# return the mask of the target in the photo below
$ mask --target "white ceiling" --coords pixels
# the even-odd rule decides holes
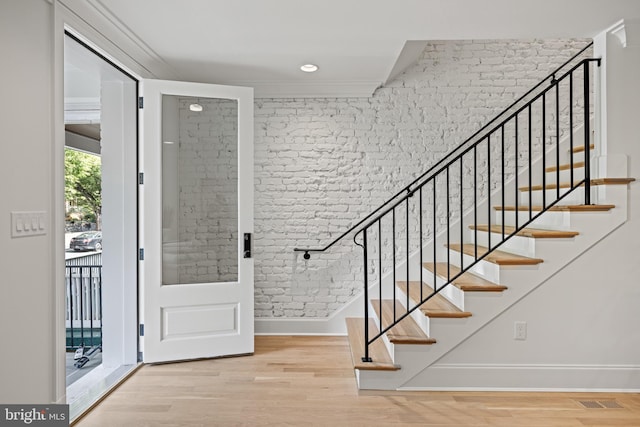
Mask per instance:
[[[406,63],[408,59],[399,57],[407,41],[459,39],[592,37],[621,19],[640,19],[640,0],[317,0],[61,0],[123,49],[144,53],[137,60],[156,77],[215,83],[254,86],[257,96],[368,95],[387,79],[397,62]],[[312,74],[302,73],[298,67],[309,62],[317,64],[321,70]],[[405,54],[415,57],[417,49],[405,49]]]

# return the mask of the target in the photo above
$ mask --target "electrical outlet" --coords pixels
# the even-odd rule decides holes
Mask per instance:
[[[516,321],[514,324],[514,339],[517,340],[526,340],[527,336],[527,323],[524,321]]]

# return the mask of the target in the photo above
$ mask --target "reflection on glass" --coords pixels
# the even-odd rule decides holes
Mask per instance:
[[[237,171],[238,161],[237,100],[213,99],[163,95],[162,112],[162,200],[162,215],[163,281],[164,285],[222,282],[233,282],[238,280],[238,252]],[[200,112],[193,105],[202,107]]]

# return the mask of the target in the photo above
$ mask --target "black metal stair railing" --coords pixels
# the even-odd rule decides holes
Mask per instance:
[[[394,304],[393,321],[380,325],[379,332],[370,337],[368,322],[364,321],[365,351],[363,361],[370,362],[369,346],[396,325],[536,219],[579,187],[584,186],[584,204],[591,204],[590,155],[591,78],[592,64],[600,65],[600,59],[579,58],[593,44],[589,44],[510,105],[479,130],[367,216],[322,248],[294,248],[295,252],[304,252],[304,258],[309,260],[311,252],[324,252],[352,233],[355,244],[363,248],[365,319],[369,318],[369,283],[378,282],[379,313],[382,313],[383,296],[396,299],[396,287],[400,264],[404,263],[401,282],[406,282],[406,301],[402,300],[405,310],[398,314]],[[574,176],[574,150],[577,138],[584,141],[584,179],[576,180]],[[561,146],[568,142],[570,181],[561,187]],[[431,292],[425,292],[422,265],[432,260],[433,274]],[[542,180],[541,207],[533,207],[534,173]],[[514,204],[515,227],[507,232],[505,225],[507,203]],[[486,247],[482,249],[478,243],[478,227],[483,219],[488,229]],[[465,225],[472,229],[472,252],[465,256],[463,248],[465,241]],[[548,186],[545,169],[549,163],[555,167],[555,185]],[[420,286],[418,301],[411,302],[410,294],[411,278]],[[453,241],[460,241],[460,259],[453,260],[450,248]],[[446,264],[446,278],[438,286],[437,264]],[[491,220],[495,205],[501,210],[500,226]],[[528,196],[525,204],[521,204],[518,193],[523,185]],[[425,241],[431,246],[429,255],[425,253]],[[456,275],[451,270],[455,263],[459,264]],[[410,263],[410,257],[416,257],[418,262]]]
[[[528,100],[515,108],[503,119],[481,132],[464,148],[411,186],[404,195],[383,209],[354,235],[354,242],[364,250],[364,281],[365,319],[369,317],[369,283],[372,276],[378,283],[378,313],[382,312],[383,297],[396,298],[396,274],[402,262],[404,276],[400,281],[406,284],[406,301],[402,300],[405,310],[398,314],[394,307],[393,320],[384,326],[381,319],[378,333],[372,336],[365,321],[365,362],[370,362],[369,346],[405,318],[439,293],[549,209],[580,187],[584,187],[584,204],[591,205],[590,170],[591,63],[600,64],[600,60],[588,58],[579,62],[560,75],[556,74]],[[584,145],[584,179],[576,180],[574,176],[574,141],[579,133]],[[561,146],[568,141],[570,176],[567,183],[561,183]],[[422,265],[432,260],[433,272],[431,291],[425,292]],[[541,173],[541,206],[533,207],[534,173]],[[507,202],[514,205],[514,226],[505,229]],[[478,244],[478,230],[483,218],[487,230],[485,247]],[[454,260],[451,249],[453,240],[459,241],[460,258]],[[555,173],[555,183],[547,183],[546,174],[550,163]],[[418,269],[412,283],[410,256],[415,256]],[[465,225],[474,230],[465,252]],[[446,265],[446,277],[438,279],[438,262]],[[430,243],[433,252],[425,257],[423,247],[425,237]],[[501,221],[492,221],[492,214],[496,206],[501,213]],[[419,286],[420,296],[410,298],[411,286]],[[521,191],[528,195],[524,204],[519,199]],[[384,281],[385,270],[390,273],[390,280]],[[450,271],[457,264],[456,274]]]
[[[558,74],[570,64],[574,62],[590,48],[594,44],[591,42],[564,63],[557,68],[524,94],[522,95],[470,137],[453,149],[444,157],[387,200],[381,205],[326,245],[318,248],[293,248],[294,252],[303,252],[304,259],[310,259],[312,252],[319,253],[325,252],[341,240],[360,228],[361,225],[398,199],[398,198],[411,193],[413,188],[449,160],[454,157],[462,150],[475,140],[484,132],[519,105],[520,105],[548,82],[553,82]]]

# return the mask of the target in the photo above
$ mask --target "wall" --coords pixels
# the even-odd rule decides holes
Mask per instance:
[[[584,40],[533,41],[454,41],[430,43],[417,63],[385,87],[378,89],[372,98],[304,99],[260,99],[256,101],[255,120],[256,235],[255,240],[256,276],[256,316],[265,318],[282,317],[326,317],[357,295],[362,289],[362,253],[348,236],[326,254],[315,255],[308,261],[293,252],[293,247],[322,247],[362,218],[478,129],[495,115],[586,44]]]
[[[52,157],[53,129],[52,37],[53,9],[49,2],[38,0],[5,0],[0,3],[0,54],[4,65],[1,71],[0,127],[3,139],[0,160],[0,252],[0,339],[2,346],[0,353],[0,403],[46,403],[54,400],[55,356],[53,310],[54,291],[53,264],[55,254],[53,250],[52,208],[63,210],[63,205],[53,207]],[[10,211],[46,211],[48,215],[47,234],[42,236],[12,239],[10,233]]]

